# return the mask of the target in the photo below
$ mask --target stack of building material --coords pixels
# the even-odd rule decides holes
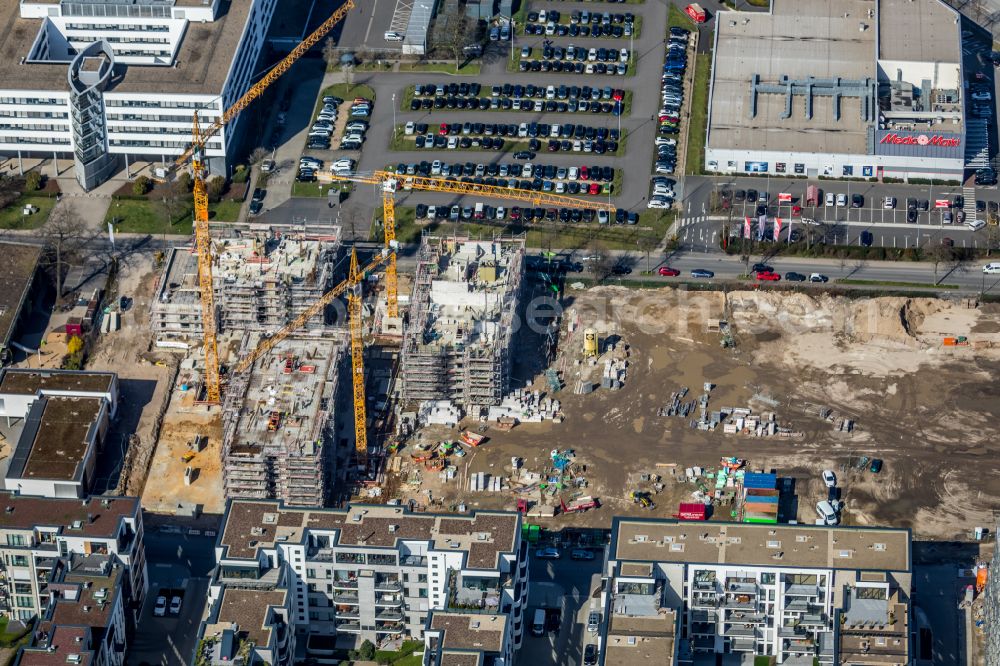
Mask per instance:
[[[482,472],[471,474],[470,481],[470,491],[477,492],[502,492],[502,477],[490,475]]]
[[[618,389],[622,388],[626,374],[626,361],[623,359],[609,359],[604,360],[604,368],[601,381],[602,388],[614,389]]]
[[[775,474],[755,473],[748,473],[744,475],[743,484],[744,503],[743,508],[743,523],[756,523],[775,524],[777,521],[780,491],[776,490],[777,479]]]
[[[558,421],[562,418],[560,412],[561,405],[559,400],[543,397],[539,391],[530,391],[518,389],[503,399],[500,405],[489,407],[487,417],[491,421],[498,421],[505,418],[513,418],[520,422],[541,422],[545,420],[553,420]]]
[[[439,400],[435,401],[426,401],[420,404],[418,415],[420,422],[429,425],[443,425],[455,427],[461,419],[462,415],[461,409],[449,400]]]

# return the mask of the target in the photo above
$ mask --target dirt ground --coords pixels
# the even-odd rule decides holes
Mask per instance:
[[[793,479],[796,501],[782,506],[783,518],[813,522],[815,502],[828,494],[819,473],[828,468],[837,472],[845,505],[844,524],[910,526],[916,538],[968,538],[975,526],[993,526],[992,511],[1000,507],[1000,478],[992,461],[1000,445],[992,426],[1000,415],[1000,391],[994,382],[1000,368],[1000,306],[971,307],[963,301],[893,298],[861,299],[762,292],[635,291],[606,287],[568,293],[556,366],[565,387],[554,396],[561,401],[564,423],[521,424],[508,433],[489,428],[490,441],[461,458],[452,457],[456,478],[445,481],[408,461],[416,442],[410,442],[400,453],[400,495],[427,504],[428,491],[444,505],[515,508],[516,493],[469,492],[469,475],[476,472],[512,477],[511,456],[525,461],[510,486],[524,485],[524,473],[546,473],[551,449],[575,451],[572,468],[579,485],[539,499],[537,490],[523,496],[551,505],[587,494],[600,499],[603,509],[552,519],[555,525],[607,525],[611,514],[670,516],[700,488],[684,480],[684,470],[695,465],[715,471],[724,455],[747,458],[751,469],[772,471]],[[694,429],[687,418],[658,416],[674,391],[689,387],[688,400],[697,399],[705,382],[713,383],[708,410],[750,406],[755,413],[774,412],[779,425],[802,434],[798,437],[757,437]],[[628,350],[628,373],[621,390],[602,389],[581,396],[573,391],[581,372],[591,371],[582,357],[582,328],[596,327],[602,339],[617,335]],[[709,324],[721,318],[732,323],[736,346],[725,350]],[[458,431],[439,428],[420,431],[424,444],[458,438]],[[860,455],[884,459],[881,475],[855,469]],[[631,490],[651,491],[655,509],[642,509],[629,498]],[[944,347],[944,336],[968,336],[969,346]],[[852,433],[834,429],[840,418],[854,420]],[[716,517],[728,519],[732,507],[724,504],[715,509]],[[420,472],[420,486],[404,484],[415,468]],[[544,377],[537,376],[532,387],[546,392]],[[821,406],[833,412],[829,419],[820,417]]]
[[[221,473],[221,441],[216,434],[221,433],[221,423],[219,414],[182,414],[171,411],[165,416],[163,425],[142,498],[143,507],[150,511],[161,513],[173,513],[180,501],[202,505],[202,512],[208,514],[221,514],[225,504],[223,493]],[[208,435],[207,446],[188,463],[184,463],[181,458],[189,449],[196,434]],[[190,486],[184,486],[184,471],[189,465],[196,471]]]

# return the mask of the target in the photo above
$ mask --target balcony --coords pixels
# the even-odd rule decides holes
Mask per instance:
[[[707,591],[712,592],[716,591],[716,581],[713,579],[709,580],[695,580],[693,586],[695,590],[702,591]]]
[[[711,611],[699,610],[697,611],[692,611],[691,618],[693,622],[702,622],[715,623],[718,618],[718,614]]]
[[[375,633],[398,634],[402,633],[405,629],[404,623],[400,622],[401,623],[382,625],[384,626],[376,626]]]
[[[728,598],[723,601],[722,605],[725,609],[748,610],[756,610],[756,602],[746,597],[738,597],[736,598]]]
[[[728,625],[723,631],[723,635],[727,637],[740,638],[756,638],[757,633],[753,628],[740,625]]]
[[[402,584],[397,580],[392,580],[390,581],[377,582],[374,589],[378,592],[402,592]]]
[[[816,626],[823,627],[827,626],[828,622],[827,616],[821,613],[810,613],[802,615],[799,619],[799,624],[807,626]]]
[[[427,563],[427,558],[423,556],[408,555],[410,556],[402,556],[400,559],[400,565],[403,566],[425,568]]]
[[[731,645],[732,652],[756,652],[756,640],[745,638],[737,638],[732,640]]]
[[[333,580],[332,583],[334,589],[357,589],[358,583],[356,579],[354,580]]]
[[[713,596],[697,596],[692,599],[691,607],[697,609],[715,608],[719,606],[719,602],[717,598]]]
[[[457,571],[450,571],[448,578],[448,594],[447,609],[452,610],[469,610],[491,612],[495,612],[499,607],[501,588],[493,585],[499,585],[501,581],[491,578],[466,578],[459,583]]]
[[[343,633],[359,633],[361,629],[359,622],[354,622],[348,621],[346,622],[338,622],[336,625],[336,631]]]
[[[729,622],[736,622],[744,624],[762,624],[767,622],[767,616],[761,613],[741,611],[734,611],[729,613],[726,619]]]
[[[376,596],[375,605],[377,607],[401,607],[403,603],[403,596],[400,594],[382,594]]]
[[[397,611],[384,611],[386,612],[377,613],[375,617],[376,621],[397,622],[403,621],[404,617],[402,613]]]
[[[344,604],[357,605],[359,602],[359,596],[356,594],[335,594],[332,599],[333,603],[338,604]]]
[[[741,581],[737,582],[727,582],[726,587],[726,591],[730,593],[744,595],[752,595],[756,596],[758,593],[758,587],[755,582],[748,582]]]
[[[346,620],[351,619],[359,619],[359,609],[357,608],[344,607],[343,611],[339,609],[336,612],[336,616],[338,619],[342,619]]]
[[[691,627],[691,632],[692,636],[714,636],[717,632],[717,626],[715,623],[699,622],[692,622]]]
[[[821,591],[819,587],[814,585],[796,584],[791,584],[786,587],[784,592],[786,596],[820,597]]]

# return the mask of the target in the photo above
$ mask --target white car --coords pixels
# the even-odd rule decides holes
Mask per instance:
[[[343,173],[352,171],[354,167],[354,160],[343,158],[337,160],[331,164],[330,170],[334,173]]]
[[[896,198],[889,196],[884,198],[883,207],[885,209],[894,209],[896,205]]]
[[[609,215],[608,211],[604,210],[598,210],[598,220],[599,224],[605,225],[609,223]]]
[[[171,601],[169,609],[170,614],[174,615],[178,615],[180,613],[182,605],[182,600],[180,596],[174,596]]]
[[[628,49],[623,48],[620,50],[619,59],[621,63],[627,63],[629,59],[629,53]]]
[[[167,608],[167,602],[165,596],[158,596],[155,601],[153,612],[154,616],[161,617],[165,616]]]
[[[426,218],[431,220],[436,219],[437,207],[434,205],[429,205],[427,208]]]
[[[654,185],[652,196],[655,197],[664,197],[675,198],[675,191],[670,187],[662,184]]]
[[[650,198],[647,204],[647,209],[669,209],[672,205],[672,200],[665,197],[654,197]]]
[[[587,59],[591,62],[595,62],[597,59],[597,49],[595,48],[590,48],[589,50]]]
[[[440,175],[441,171],[442,164],[440,160],[434,160],[431,165],[431,175],[436,175],[434,176]]]
[[[504,220],[506,216],[506,209],[502,206],[498,206],[495,213],[496,220]]]
[[[672,146],[676,145],[676,139],[669,138],[663,137],[657,137],[655,140],[655,146],[668,145]]]
[[[974,231],[981,229],[986,226],[986,222],[982,220],[972,219],[974,220],[969,220],[965,223],[967,227]]]
[[[568,179],[572,181],[578,180],[579,176],[579,167],[570,167],[568,170]]]
[[[825,204],[827,207],[831,207],[835,205],[835,196],[832,192],[827,192],[825,199]]]
[[[842,207],[847,205],[847,198],[846,194],[841,193],[836,195],[836,200],[837,206]]]
[[[816,510],[820,518],[816,523],[830,526],[837,525],[839,522],[839,517],[832,503],[825,500],[817,503]]]
[[[765,204],[768,202],[769,197],[768,192],[764,191],[759,191],[757,202]]]
[[[452,136],[448,138],[447,149],[452,150],[457,149],[459,142],[458,137]]]
[[[835,488],[837,482],[835,473],[831,470],[824,470],[822,473],[822,477],[824,482],[828,488]]]
[[[415,132],[415,122],[407,122],[404,127],[404,131],[406,135],[413,135]]]
[[[982,271],[985,274],[1000,274],[1000,262],[991,262],[991,263],[984,265]]]

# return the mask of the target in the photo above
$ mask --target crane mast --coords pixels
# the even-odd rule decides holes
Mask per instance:
[[[366,413],[363,350],[362,307],[362,274],[358,267],[356,251],[352,248],[350,265],[348,295],[348,313],[349,321],[355,430],[355,447],[359,465],[365,467],[367,463],[367,417]],[[390,254],[390,265],[394,264],[395,256]]]

